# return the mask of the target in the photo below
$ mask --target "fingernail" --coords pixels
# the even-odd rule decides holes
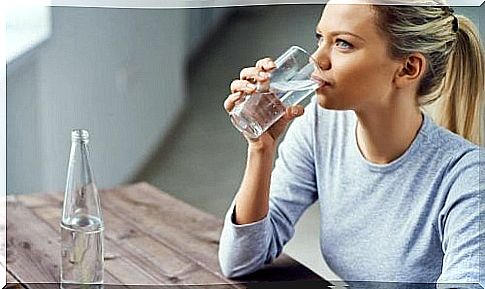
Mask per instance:
[[[299,114],[299,109],[297,107],[293,107],[292,109],[292,113],[295,117],[296,116]]]
[[[265,68],[266,69],[272,69],[276,67],[274,63],[268,63],[264,66]]]
[[[253,83],[249,83],[245,86],[251,89],[256,89],[256,85],[252,84]]]

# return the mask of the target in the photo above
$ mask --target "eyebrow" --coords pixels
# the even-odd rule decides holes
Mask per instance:
[[[331,36],[342,35],[350,35],[360,39],[365,42],[365,41],[366,40],[361,37],[353,33],[346,31],[334,31],[330,33]],[[323,33],[320,33],[317,29],[316,34],[320,35]]]

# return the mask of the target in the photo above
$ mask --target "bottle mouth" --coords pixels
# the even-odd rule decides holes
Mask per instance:
[[[74,141],[79,141],[87,143],[89,140],[89,133],[87,130],[83,129],[73,129],[71,135],[71,140]]]

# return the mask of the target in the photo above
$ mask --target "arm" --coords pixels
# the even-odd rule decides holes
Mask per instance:
[[[479,151],[480,150],[476,149],[465,154],[454,164],[444,181],[444,187],[448,192],[447,198],[445,204],[440,213],[440,223],[439,230],[442,240],[442,248],[444,253],[442,273],[438,280],[439,283],[460,283],[479,282],[479,261],[480,247],[480,238],[483,238],[483,232],[480,232],[480,213],[483,217],[485,213],[485,208],[480,203],[480,197],[484,199],[484,181],[479,179],[480,170]]]
[[[290,240],[294,233],[294,225],[307,207],[317,200],[315,175],[313,162],[312,123],[314,118],[312,108],[304,116],[294,121],[279,149],[279,156],[276,162],[274,170],[271,174],[273,152],[270,158],[259,154],[261,151],[248,151],[247,168],[239,191],[226,216],[219,249],[219,260],[223,274],[229,277],[235,277],[248,274],[262,267],[265,263],[269,263],[281,253],[284,245]],[[252,213],[250,218],[245,218]],[[252,196],[247,192],[252,192]]]
[[[250,145],[248,148],[246,168],[240,188],[236,196],[236,201],[234,220],[234,224],[249,224],[261,220],[267,215],[269,208],[269,192],[272,164],[273,159],[275,154],[275,150],[274,146],[267,148],[260,146],[256,146]]]

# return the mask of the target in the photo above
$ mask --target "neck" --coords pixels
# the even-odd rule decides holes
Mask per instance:
[[[411,145],[418,133],[423,122],[423,116],[418,107],[407,109],[394,109],[390,108],[382,109],[378,111],[368,112],[356,112],[358,120],[356,134],[358,146],[362,154],[368,161],[379,164],[384,164],[389,163],[401,156]]]

